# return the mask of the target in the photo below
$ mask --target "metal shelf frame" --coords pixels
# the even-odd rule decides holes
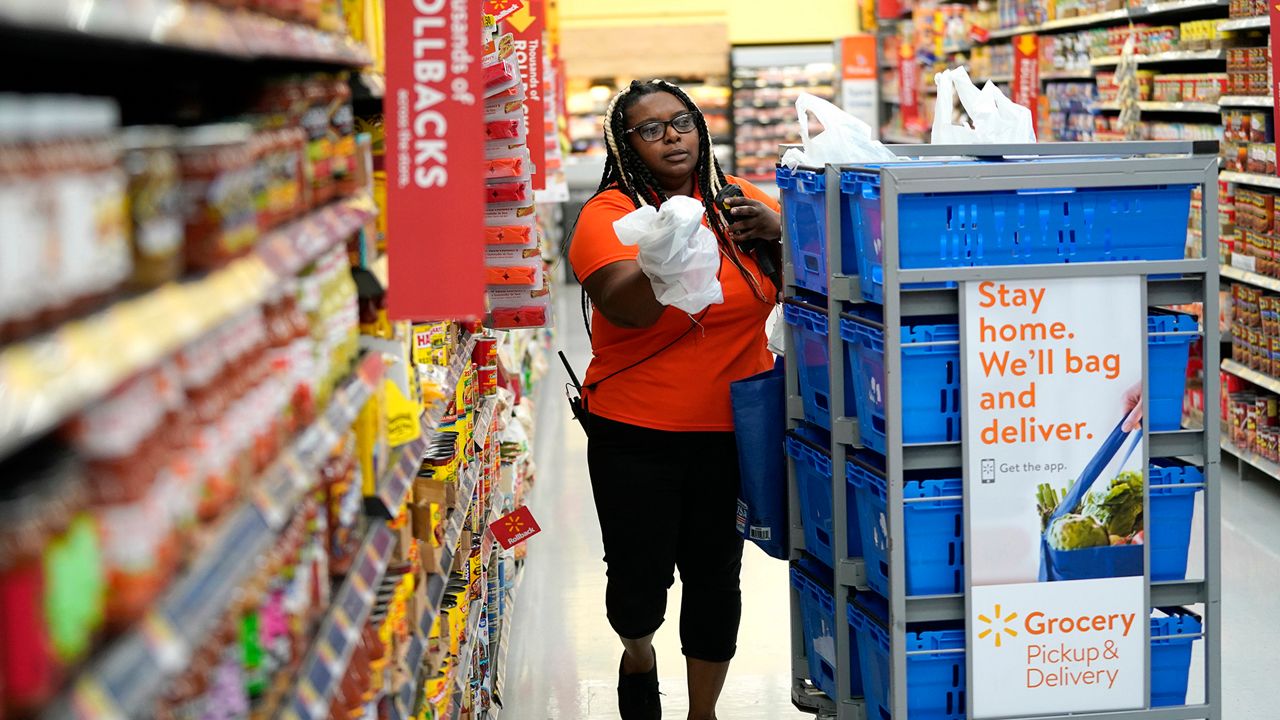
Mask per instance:
[[[836,669],[838,698],[828,698],[810,684],[798,593],[791,589],[793,702],[798,708],[842,720],[864,720],[871,715],[862,698],[852,697],[848,670],[852,652],[846,608],[853,591],[867,591],[863,559],[848,556],[845,465],[851,451],[861,446],[853,410],[845,404],[845,353],[838,329],[842,313],[863,302],[857,276],[842,276],[840,172],[848,169],[881,174],[884,298],[883,311],[885,367],[887,526],[891,595],[888,599],[891,662],[889,703],[894,718],[908,718],[906,624],[934,620],[961,620],[967,617],[966,595],[906,596],[903,473],[912,469],[964,467],[962,443],[904,446],[902,418],[902,341],[898,329],[909,316],[960,313],[960,289],[908,291],[904,284],[994,279],[1077,278],[1136,275],[1143,279],[1145,304],[1151,307],[1203,301],[1205,317],[1218,316],[1219,265],[1216,256],[1169,261],[974,267],[908,270],[898,266],[898,197],[906,194],[955,192],[959,189],[1005,190],[1186,184],[1201,186],[1205,201],[1201,231],[1206,249],[1217,247],[1217,144],[1192,142],[1128,142],[1124,143],[1050,143],[1010,146],[890,146],[901,158],[964,158],[994,161],[915,168],[908,163],[868,167],[850,166],[807,169],[826,172],[829,373],[831,408],[831,436]],[[1205,698],[1204,704],[1127,711],[1039,716],[1039,720],[1222,720],[1219,418],[1207,412],[1203,428],[1145,434],[1146,457],[1193,457],[1204,469],[1204,579],[1147,583],[1148,609],[1171,605],[1200,605],[1203,615]],[[804,558],[805,545],[794,461],[787,459],[791,560]],[[796,364],[786,363],[787,429],[801,427],[804,418]],[[1213,322],[1204,327],[1204,367],[1220,367],[1218,328]],[[810,292],[796,285],[788,237],[783,237],[784,279],[788,296]],[[1205,407],[1218,407],[1218,385],[1206,383]],[[1005,158],[1023,160],[1037,155],[1055,162],[1002,162]],[[970,654],[968,677],[975,677]]]

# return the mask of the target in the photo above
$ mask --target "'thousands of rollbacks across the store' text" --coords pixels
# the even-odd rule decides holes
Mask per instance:
[[[993,419],[982,427],[979,436],[983,445],[1010,445],[1058,441],[1069,442],[1094,439],[1087,423],[1038,418],[1033,414],[1038,406],[1037,384],[1034,379],[1057,375],[1075,376],[1096,375],[1113,381],[1121,374],[1121,358],[1119,354],[1094,354],[1077,352],[1068,343],[1077,337],[1063,321],[1048,322],[1037,319],[1048,290],[1044,288],[1011,288],[1002,283],[987,280],[979,285],[979,308],[1023,311],[1032,318],[1026,321],[992,322],[982,313],[977,318],[979,340],[984,347],[1016,343],[1024,346],[1016,352],[1008,349],[979,350],[977,358],[986,377],[1028,378],[1028,384],[1016,390],[981,393],[979,407],[984,410],[1028,411],[1012,419]]]
[[[416,14],[412,21],[413,45],[413,98],[405,88],[397,92],[398,152],[399,187],[406,187],[411,180],[419,188],[444,187],[448,182],[448,121],[440,105],[445,102],[473,106],[478,102],[468,74],[477,61],[471,51],[470,22],[471,0],[412,0]]]

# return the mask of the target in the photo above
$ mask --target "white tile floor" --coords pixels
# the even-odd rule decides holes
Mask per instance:
[[[604,616],[605,579],[602,548],[585,465],[585,437],[570,416],[558,388],[566,381],[558,367],[548,379],[537,440],[539,482],[530,504],[545,531],[530,544],[529,559],[516,603],[515,624],[505,684],[503,720],[603,720],[617,718],[615,686],[620,648]],[[1251,472],[1239,477],[1234,459],[1223,457],[1224,720],[1271,720],[1280,717],[1280,621],[1280,482]],[[790,705],[787,566],[748,546],[743,574],[744,612],[739,649],[722,699],[719,716],[725,720],[757,720],[805,717]],[[669,599],[668,623],[657,637],[665,718],[684,719],[687,706],[676,622],[679,583]],[[590,355],[576,310],[577,289],[562,292],[561,339],[580,376]],[[1204,683],[1193,683],[1192,699],[1198,696]]]

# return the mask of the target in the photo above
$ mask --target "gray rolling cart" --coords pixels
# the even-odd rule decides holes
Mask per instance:
[[[887,706],[894,719],[908,720],[908,658],[907,624],[963,620],[968,616],[965,593],[909,596],[905,592],[904,471],[964,467],[968,453],[962,442],[905,445],[902,419],[903,367],[899,329],[905,317],[962,314],[964,281],[1138,276],[1147,308],[1203,302],[1203,366],[1206,370],[1204,428],[1145,433],[1141,448],[1144,458],[1184,458],[1203,469],[1203,578],[1154,583],[1144,574],[1147,611],[1170,606],[1193,607],[1202,616],[1203,704],[1115,712],[1038,715],[1063,720],[1189,720],[1222,718],[1220,606],[1219,445],[1219,389],[1212,376],[1219,363],[1218,298],[1217,144],[1185,142],[1051,143],[1021,146],[891,146],[894,153],[913,161],[874,167],[825,167],[827,301],[831,440],[830,445],[836,698],[817,690],[810,680],[799,593],[792,587],[793,703],[801,709],[841,720],[881,720],[885,715],[852,693],[849,669],[856,663],[845,608],[856,592],[868,591],[866,561],[848,554],[846,462],[862,444],[854,409],[846,406],[846,355],[838,328],[843,315],[864,303],[859,276],[842,273],[841,171],[879,173],[882,211],[884,368],[886,524],[889,591],[887,603],[890,656]],[[1180,260],[904,269],[899,266],[899,198],[912,194],[1069,188],[1127,188],[1170,184],[1199,185],[1202,194],[1201,257]],[[806,555],[795,460],[788,460],[792,565]],[[787,362],[788,430],[795,431],[805,417],[796,361]],[[783,237],[786,296],[807,293],[797,283],[791,241]],[[953,285],[942,289],[914,289],[925,283]],[[975,675],[970,652],[968,677]],[[1145,687],[1151,685],[1149,662]]]

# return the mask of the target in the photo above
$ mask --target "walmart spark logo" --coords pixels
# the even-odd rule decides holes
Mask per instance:
[[[506,518],[506,532],[510,535],[517,535],[525,530],[525,524],[522,517],[514,515]]]
[[[987,627],[977,634],[980,639],[985,639],[992,635],[995,647],[1002,647],[1002,640],[1004,636],[1016,637],[1019,633],[1010,626],[1018,617],[1018,613],[1014,612],[1007,615],[1002,614],[1002,605],[996,603],[993,614],[994,619],[982,614],[978,615],[978,620]]]

